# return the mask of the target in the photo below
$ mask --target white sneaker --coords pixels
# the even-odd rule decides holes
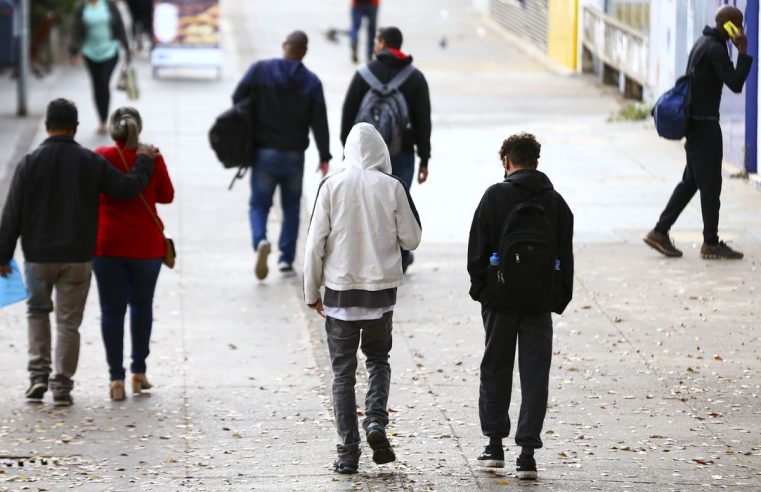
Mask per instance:
[[[257,279],[262,280],[266,278],[268,274],[267,258],[271,251],[271,247],[269,242],[265,239],[261,240],[257,246],[257,257],[254,270]]]

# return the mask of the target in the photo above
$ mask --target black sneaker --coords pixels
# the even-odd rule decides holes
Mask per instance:
[[[373,461],[377,464],[385,464],[395,461],[396,458],[393,450],[383,428],[380,424],[375,423],[368,426],[366,437],[368,443],[373,451]]]
[[[358,471],[358,464],[354,463],[342,462],[337,459],[334,463],[334,471],[340,474],[356,474]]]
[[[481,455],[477,459],[479,466],[493,468],[500,468],[504,467],[504,451],[501,446],[491,445],[487,445]]]
[[[43,398],[48,389],[48,378],[44,376],[35,376],[30,379],[30,385],[25,394],[26,398],[30,400],[35,400],[39,401]]]
[[[668,257],[679,257],[683,256],[683,252],[676,248],[674,244],[671,240],[668,235],[659,232],[653,229],[642,239],[648,245],[659,252]]]
[[[537,472],[535,458],[531,455],[525,454],[521,454],[517,459],[516,466],[517,464],[516,473],[518,479],[525,480],[533,480],[537,478]]]
[[[744,257],[744,253],[731,249],[725,242],[721,241],[716,245],[708,245],[704,243],[701,248],[701,259],[715,259],[738,260]]]
[[[73,405],[73,399],[70,394],[63,394],[61,395],[54,395],[53,402],[54,406],[59,407],[68,407]]]

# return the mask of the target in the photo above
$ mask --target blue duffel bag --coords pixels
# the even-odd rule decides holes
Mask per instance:
[[[691,75],[687,74],[679,78],[671,89],[666,92],[659,98],[654,107],[652,113],[655,121],[655,125],[658,135],[664,138],[674,140],[680,140],[686,136],[688,126],[690,117],[689,112]]]

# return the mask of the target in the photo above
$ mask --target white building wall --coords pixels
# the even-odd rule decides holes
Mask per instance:
[[[645,100],[653,101],[672,86],[677,78],[684,73],[684,67],[677,67],[677,46],[683,46],[684,42],[685,19],[680,11],[684,9],[685,0],[660,0],[651,2],[649,45],[648,81],[644,96]]]

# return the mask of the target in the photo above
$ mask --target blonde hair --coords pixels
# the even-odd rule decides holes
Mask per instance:
[[[125,141],[128,149],[133,150],[137,148],[139,140],[139,135],[142,130],[142,120],[138,111],[132,107],[120,107],[112,114],[110,122],[110,134],[114,141]]]

